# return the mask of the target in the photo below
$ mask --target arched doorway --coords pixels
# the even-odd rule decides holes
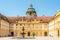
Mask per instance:
[[[11,36],[14,36],[14,32],[11,32]]]
[[[28,36],[30,36],[30,32],[28,32]]]
[[[44,32],[44,36],[47,36],[47,32]]]
[[[58,38],[59,36],[59,29],[58,31]]]

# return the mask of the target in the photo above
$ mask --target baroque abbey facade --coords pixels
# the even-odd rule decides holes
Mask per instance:
[[[31,4],[26,13],[26,16],[20,17],[22,16],[19,16],[7,17],[3,15],[0,13],[0,35],[1,37],[4,36],[2,37],[7,36],[22,36],[24,34],[26,36],[39,36],[37,37],[44,36],[54,36],[59,37],[60,35],[60,11],[59,11],[53,16],[37,16],[37,14],[35,10]],[[24,32],[24,33],[23,34],[23,32]]]

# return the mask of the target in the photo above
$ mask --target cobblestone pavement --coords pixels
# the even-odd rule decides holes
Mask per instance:
[[[0,40],[60,40],[60,37],[41,37],[29,38],[23,38],[11,37],[0,37]]]

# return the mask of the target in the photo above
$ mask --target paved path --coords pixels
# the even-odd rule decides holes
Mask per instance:
[[[60,36],[59,38],[57,37],[41,37],[31,38],[27,39],[25,38],[23,39],[11,37],[0,37],[0,40],[60,40]]]

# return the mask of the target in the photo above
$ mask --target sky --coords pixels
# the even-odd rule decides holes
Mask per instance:
[[[35,8],[37,15],[37,16],[41,16],[45,15],[46,16],[54,16],[57,12],[58,11],[60,10],[60,0],[0,0],[0,13],[6,16],[19,16],[17,15],[22,16],[26,16],[26,12],[30,5],[31,3],[33,6],[33,8]]]

